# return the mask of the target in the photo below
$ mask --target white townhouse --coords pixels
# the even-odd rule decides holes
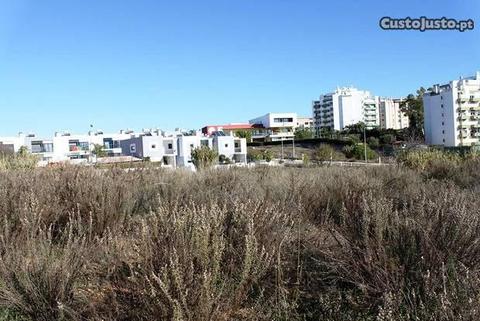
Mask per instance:
[[[217,135],[214,135],[212,141],[213,145],[213,149],[216,150],[219,156],[223,155],[235,163],[246,163],[247,159],[247,144],[245,138],[240,138],[232,136],[224,136],[220,133],[217,133]]]
[[[373,96],[370,92],[361,90],[354,87],[337,88],[334,92],[321,95],[319,100],[313,102],[312,107],[315,131],[317,135],[320,135],[321,130],[327,128],[333,130],[342,130],[347,126],[362,122],[366,124],[367,128],[373,128],[379,126],[379,113],[377,101],[377,97]]]
[[[193,165],[191,154],[193,150],[202,146],[206,146],[213,150],[213,141],[212,137],[207,137],[199,135],[194,135],[190,136],[186,135],[181,135],[181,134],[176,137],[177,143],[177,152],[178,150],[177,159],[177,166],[179,167],[194,168],[194,163]]]
[[[45,164],[54,158],[53,145],[53,141],[50,139],[42,139],[38,138],[35,134],[26,134],[20,133],[14,137],[0,137],[0,152],[10,154],[17,153],[21,147],[26,147],[28,151],[34,154],[39,155],[40,163]]]
[[[36,138],[35,134],[27,134],[27,135],[21,132],[16,136],[6,137],[0,137],[0,152],[7,153],[15,153],[19,151],[22,146],[26,146],[27,148],[30,144],[30,141]]]
[[[424,113],[424,127],[426,143],[430,145],[440,145],[450,147],[469,146],[480,145],[480,72],[477,72],[475,76],[454,80],[442,85],[435,85],[423,95]]]
[[[194,166],[192,161],[191,154],[194,149],[202,146],[206,146],[216,151],[219,157],[222,155],[236,164],[245,164],[247,161],[247,144],[245,138],[239,138],[232,135],[226,135],[222,132],[217,132],[211,136],[193,135],[194,136],[181,135],[177,136],[177,149],[178,153],[177,158],[177,166],[182,167],[193,168]]]
[[[133,132],[129,131],[122,131],[119,133],[107,134],[100,131],[94,132],[92,131],[87,134],[72,134],[68,132],[57,132],[53,138],[53,156],[50,162],[55,162],[68,161],[72,163],[81,163],[94,161],[93,151],[96,145],[102,146],[107,155],[111,157],[120,156],[122,155],[121,141],[132,137]]]
[[[148,159],[153,162],[160,162],[165,166],[176,168],[177,146],[177,140],[175,136],[165,137],[160,131],[154,131],[150,132],[145,132],[139,135],[133,136],[130,138],[120,141],[121,151],[122,156],[131,156],[140,159]]]
[[[292,140],[294,139],[295,131],[298,125],[297,120],[297,113],[268,113],[264,115],[250,120],[249,123],[258,127],[252,131],[252,141],[273,141]]]
[[[96,145],[102,146],[108,157],[116,157],[127,156],[142,160],[148,159],[153,162],[159,162],[164,166],[193,168],[191,154],[194,149],[201,146],[207,146],[226,158],[230,159],[233,163],[240,164],[247,163],[247,146],[246,139],[224,134],[223,132],[216,132],[212,135],[205,136],[198,132],[194,135],[185,135],[178,132],[167,136],[159,130],[145,130],[141,133],[137,134],[131,131],[122,131],[116,134],[107,134],[100,131],[83,134],[72,134],[68,132],[57,132],[51,140],[38,139],[34,134],[27,135],[21,134],[16,137],[10,137],[0,138],[0,152],[15,153],[24,145],[32,153],[40,156],[40,165],[46,165],[50,163],[65,162],[76,164],[97,163],[94,151]]]

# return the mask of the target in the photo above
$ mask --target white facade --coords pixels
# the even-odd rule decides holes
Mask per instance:
[[[401,99],[389,98],[385,98],[381,97],[378,99],[379,115],[379,121],[380,128],[385,129],[393,129],[398,130],[409,127],[409,120],[407,115],[401,111],[400,107],[403,100]]]
[[[53,145],[53,141],[38,138],[35,134],[30,134],[26,135],[22,133],[19,133],[18,136],[12,137],[0,137],[0,151],[6,153],[17,153],[21,147],[26,147],[28,151],[39,156],[39,160],[41,164],[45,164],[54,158]]]
[[[432,89],[423,95],[424,109],[424,126],[426,143],[430,145],[441,145],[450,147],[480,145],[480,72],[477,72],[475,76],[459,80],[455,80],[443,85],[434,85]]]
[[[179,135],[177,138],[177,148],[178,152],[176,161],[178,167],[194,168],[194,165],[192,161],[191,154],[194,149],[202,146],[206,146],[216,151],[219,156],[222,155],[226,157],[236,164],[242,163],[246,163],[247,157],[247,146],[246,139],[232,136],[213,136],[209,137],[200,135],[190,136]]]
[[[252,136],[252,140],[264,140],[271,141],[292,140],[294,137],[295,128],[297,127],[297,113],[269,113],[260,117],[250,120],[249,123],[255,125],[262,125],[263,129],[259,129],[253,132]]]
[[[302,128],[306,129],[313,128],[313,118],[311,117],[297,117],[297,128]]]
[[[213,147],[219,155],[223,155],[232,161],[236,163],[246,163],[246,154],[247,148],[246,139],[244,139],[232,136],[213,136]]]
[[[123,132],[114,134],[106,134],[102,132],[90,132],[87,134],[71,134],[67,132],[61,133],[56,132],[53,138],[53,152],[49,161],[56,162],[68,161],[72,163],[80,163],[92,161],[93,155],[93,151],[96,145],[102,146],[108,156],[118,156],[122,155],[122,149],[120,145],[120,141],[132,138],[132,133],[127,133]]]
[[[33,134],[26,135],[22,133],[20,133],[16,136],[6,137],[0,137],[0,149],[2,152],[9,153],[17,153],[20,149],[23,145],[24,146],[28,147],[29,143],[30,140],[35,138],[35,135]]]
[[[193,168],[194,166],[191,156],[192,151],[196,148],[202,146],[206,146],[210,148],[213,148],[212,138],[204,137],[199,135],[191,136],[187,136],[181,135],[177,137],[177,149],[178,153],[177,158],[177,166],[182,167]]]
[[[312,106],[313,112],[314,126],[318,136],[322,128],[328,128],[334,130],[342,130],[347,126],[362,122],[366,124],[368,128],[373,128],[379,126],[379,114],[377,98],[366,91],[359,90],[353,87],[338,88],[335,92],[321,95],[319,101],[314,101]]]
[[[24,145],[30,152],[39,156],[40,165],[46,165],[50,163],[65,162],[76,164],[96,163],[97,159],[93,153],[95,145],[102,145],[109,158],[120,158],[126,156],[140,160],[148,159],[153,162],[161,162],[162,166],[194,168],[191,156],[193,149],[203,146],[207,146],[236,164],[244,164],[247,160],[247,146],[246,139],[233,136],[214,135],[210,136],[204,136],[199,133],[190,136],[179,133],[166,137],[164,132],[156,131],[145,131],[140,134],[122,131],[118,134],[90,133],[86,135],[76,135],[68,133],[58,133],[50,140],[42,140],[33,135],[21,135],[14,137],[0,137],[0,152],[11,153],[17,152]]]
[[[176,139],[175,137],[165,137],[158,133],[146,133],[129,138],[120,142],[121,149],[124,156],[131,156],[143,160],[147,159],[153,162],[160,162],[164,165],[174,167],[176,167],[177,148]]]

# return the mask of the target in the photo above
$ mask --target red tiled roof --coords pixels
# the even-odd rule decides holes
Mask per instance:
[[[264,128],[262,124],[256,124],[238,123],[240,124],[236,124],[216,125],[209,125],[202,128],[202,132],[205,134],[209,134],[216,131],[229,130],[238,130],[247,129]]]

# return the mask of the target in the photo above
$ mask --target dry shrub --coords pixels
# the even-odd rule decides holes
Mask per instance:
[[[447,175],[432,176],[427,167],[423,172],[395,166],[376,168],[275,168],[208,170],[197,173],[143,169],[129,172],[119,169],[108,170],[76,167],[0,172],[0,319],[13,320],[345,320],[479,320],[480,286],[480,234],[477,159],[473,158],[459,164]]]

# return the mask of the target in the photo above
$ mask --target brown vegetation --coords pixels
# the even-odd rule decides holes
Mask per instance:
[[[433,177],[422,172],[394,166],[378,168],[269,168],[204,171],[197,173],[148,169],[126,172],[120,169],[105,170],[70,167],[50,169],[0,171],[0,296],[1,320],[271,320],[476,320],[480,318],[480,212],[478,160],[472,158],[465,166],[455,166],[455,172],[441,177],[442,169]]]

